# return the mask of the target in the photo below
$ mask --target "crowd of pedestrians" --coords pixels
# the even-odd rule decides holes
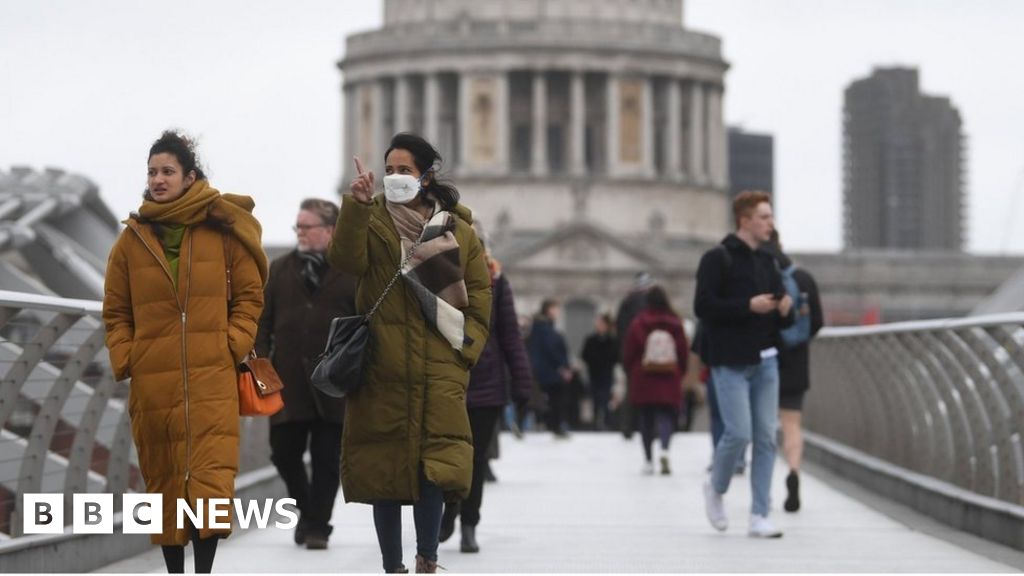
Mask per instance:
[[[409,133],[395,135],[384,155],[381,195],[375,171],[354,158],[356,174],[340,204],[313,198],[299,202],[294,228],[296,247],[268,263],[250,197],[219,193],[208,183],[190,139],[168,130],[149,148],[147,185],[141,207],[130,216],[109,257],[103,313],[111,362],[117,379],[133,378],[129,412],[146,491],[164,495],[163,533],[152,538],[162,549],[168,573],[184,572],[184,545],[194,545],[195,572],[211,572],[218,541],[231,530],[175,526],[175,499],[232,498],[238,466],[239,365],[250,358],[268,357],[283,383],[283,408],[269,417],[271,458],[299,512],[293,541],[313,551],[329,547],[332,514],[340,486],[345,501],[370,504],[384,572],[403,573],[401,507],[412,505],[416,536],[415,572],[432,573],[438,569],[438,546],[459,531],[461,552],[480,553],[477,530],[499,428],[505,425],[521,436],[530,412],[555,439],[567,439],[573,429],[618,430],[628,441],[639,431],[644,475],[671,475],[670,445],[674,432],[690,427],[697,398],[705,395],[709,409],[713,458],[703,490],[707,519],[717,531],[729,528],[724,499],[736,474],[746,471],[746,450],[752,445],[750,536],[772,538],[783,535],[770,518],[771,488],[780,422],[787,477],[785,511],[800,510],[801,412],[809,381],[809,343],[824,323],[815,279],[786,256],[775,230],[770,196],[744,191],[733,203],[736,230],[702,256],[697,270],[692,322],[675,310],[668,289],[648,273],[638,273],[614,316],[600,311],[579,350],[571,349],[562,327],[562,305],[557,298],[544,299],[532,320],[522,323],[511,282],[490,250],[490,243],[455,187],[441,177],[442,158],[428,141]],[[324,392],[310,378],[336,318],[367,314],[369,335],[360,388],[343,399]],[[686,376],[692,363],[701,363],[706,395],[696,394]],[[589,406],[590,417],[581,419],[581,403]]]

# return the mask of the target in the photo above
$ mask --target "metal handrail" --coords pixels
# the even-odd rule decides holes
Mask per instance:
[[[807,396],[804,423],[809,430],[911,471],[942,480],[976,493],[1019,505],[1024,503],[1024,312],[995,315],[910,322],[861,327],[826,328],[811,345],[811,379],[813,391]]]
[[[117,382],[112,374],[104,341],[104,328],[101,320],[102,302],[6,291],[0,291],[0,538],[20,536],[22,494],[37,492],[63,493],[69,507],[73,493],[98,492],[118,494],[143,490],[126,407],[129,381]],[[267,418],[243,418],[240,461],[241,472],[270,467]]]

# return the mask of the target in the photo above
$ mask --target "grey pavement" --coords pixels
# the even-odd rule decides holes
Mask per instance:
[[[440,547],[439,563],[450,572],[1011,572],[1016,569],[994,560],[985,545],[964,548],[906,523],[905,516],[889,514],[867,505],[805,472],[803,479],[804,509],[795,515],[782,512],[784,465],[778,463],[773,490],[773,518],[786,532],[780,540],[755,540],[746,535],[750,500],[749,477],[737,477],[725,499],[731,526],[726,533],[715,533],[704,517],[701,487],[711,452],[707,434],[682,434],[675,436],[671,451],[673,476],[642,476],[642,452],[637,438],[628,443],[618,434],[577,434],[561,442],[546,434],[530,434],[522,442],[504,434],[501,439],[501,458],[492,465],[500,482],[487,485],[478,537],[482,552],[473,556],[458,552],[459,533]],[[293,544],[291,532],[272,528],[239,532],[220,544],[214,572],[291,572],[318,573],[381,572],[370,506],[338,502],[334,515],[335,530],[327,551],[308,551]],[[158,548],[145,554],[107,567],[104,572],[163,572],[163,562]],[[405,508],[403,519],[406,566],[414,565],[415,539],[411,508]]]

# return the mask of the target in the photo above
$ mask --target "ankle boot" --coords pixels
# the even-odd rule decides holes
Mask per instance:
[[[476,540],[475,533],[475,526],[471,526],[463,524],[461,528],[461,543],[460,550],[464,553],[479,553],[479,546]]]
[[[417,554],[416,559],[416,566],[415,573],[437,573],[437,562],[435,561],[429,560]]]

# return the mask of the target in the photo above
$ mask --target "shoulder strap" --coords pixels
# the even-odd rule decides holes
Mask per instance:
[[[376,312],[398,279],[402,274],[403,270],[413,256],[417,248],[422,244],[423,240],[422,235],[410,248],[407,254],[402,260],[398,269],[391,278],[389,282],[369,312],[364,317],[368,322]]]

